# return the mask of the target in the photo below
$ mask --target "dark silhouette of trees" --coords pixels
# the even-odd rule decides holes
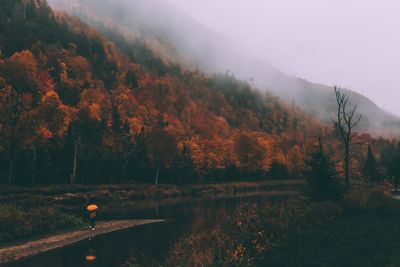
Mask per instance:
[[[179,184],[187,184],[192,183],[192,182],[197,180],[197,176],[194,169],[194,166],[190,150],[190,148],[185,144],[183,147],[182,151],[179,152],[177,157],[176,158],[173,163],[173,166],[171,171],[172,181],[173,181]]]
[[[348,105],[349,98],[343,91],[340,87],[335,86],[334,89],[337,105],[337,117],[333,121],[334,127],[340,135],[343,144],[344,150],[344,165],[345,181],[348,188],[350,184],[350,170],[351,150],[352,140],[359,134],[355,130],[356,127],[362,119],[361,115],[356,117],[357,106],[356,104],[353,108],[349,108]]]
[[[271,165],[271,167],[269,171],[269,176],[274,179],[286,179],[290,177],[289,172],[286,166],[286,165],[276,161],[273,161]]]
[[[27,132],[29,130],[29,123],[27,113],[31,110],[30,98],[25,99],[22,95],[18,93],[10,86],[6,86],[0,90],[0,144],[3,149],[7,159],[7,179],[8,183],[12,183],[14,179],[14,174],[15,162],[19,152],[23,149],[26,144],[25,141],[27,137]]]
[[[381,178],[378,168],[377,162],[374,155],[372,151],[371,145],[368,145],[368,147],[367,158],[363,169],[363,173],[368,180],[370,182],[374,183],[379,182]]]
[[[157,184],[159,183],[160,172],[161,172],[163,168],[169,168],[173,162],[177,154],[178,150],[177,151],[176,141],[175,137],[168,133],[162,129],[156,129],[149,133],[146,141],[148,149],[149,157],[153,167],[154,171],[154,183]]]
[[[313,198],[320,200],[332,200],[337,199],[342,195],[342,190],[334,164],[324,150],[322,145],[320,141],[318,148],[311,152],[309,159],[306,162],[306,168],[304,176],[307,180],[309,184],[309,189],[308,194]]]
[[[389,155],[384,155],[390,159],[385,160],[387,165],[386,164],[387,173],[392,180],[396,191],[397,191],[399,186],[400,180],[400,141],[395,148],[390,151]]]

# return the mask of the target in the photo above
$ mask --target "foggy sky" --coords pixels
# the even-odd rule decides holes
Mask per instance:
[[[337,84],[357,91],[369,97],[381,107],[400,116],[400,1],[393,0],[258,0],[167,0],[181,10],[209,28],[226,36],[244,53],[265,59],[286,73],[312,81],[329,85]]]

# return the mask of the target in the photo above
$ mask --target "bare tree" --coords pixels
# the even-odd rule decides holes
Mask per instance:
[[[344,93],[340,87],[334,86],[334,90],[336,98],[337,104],[337,116],[336,120],[333,120],[334,128],[339,132],[344,148],[344,165],[345,179],[347,187],[349,187],[350,181],[350,152],[353,138],[357,136],[358,132],[355,131],[355,127],[358,125],[362,118],[362,115],[356,116],[357,106],[356,104],[353,108],[348,108],[348,103],[349,97]]]

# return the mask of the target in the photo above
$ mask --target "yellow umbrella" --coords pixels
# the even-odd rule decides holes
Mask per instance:
[[[90,204],[92,205],[88,205],[86,209],[89,211],[96,211],[98,208],[98,206],[94,204]]]

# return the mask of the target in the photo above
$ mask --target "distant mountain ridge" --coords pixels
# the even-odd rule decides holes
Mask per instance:
[[[104,0],[97,1],[85,0],[51,0],[48,2],[58,9],[64,9],[70,14],[78,16],[90,24],[97,27],[101,24],[112,29],[120,32],[128,39],[141,39],[158,55],[165,61],[180,64],[190,69],[200,69],[207,72],[222,72],[229,70],[242,79],[250,78],[259,89],[268,91],[289,102],[294,102],[308,113],[326,123],[330,123],[335,111],[335,104],[333,88],[328,86],[312,83],[306,80],[290,76],[278,70],[266,62],[253,58],[246,57],[234,49],[227,39],[209,30],[183,13],[173,6],[165,1],[159,0],[148,0],[144,1],[134,0],[120,0],[116,1]],[[400,133],[400,118],[381,109],[372,101],[366,97],[351,90],[345,90],[350,97],[350,105],[358,105],[358,111],[364,118],[360,126],[373,134],[398,137]]]

